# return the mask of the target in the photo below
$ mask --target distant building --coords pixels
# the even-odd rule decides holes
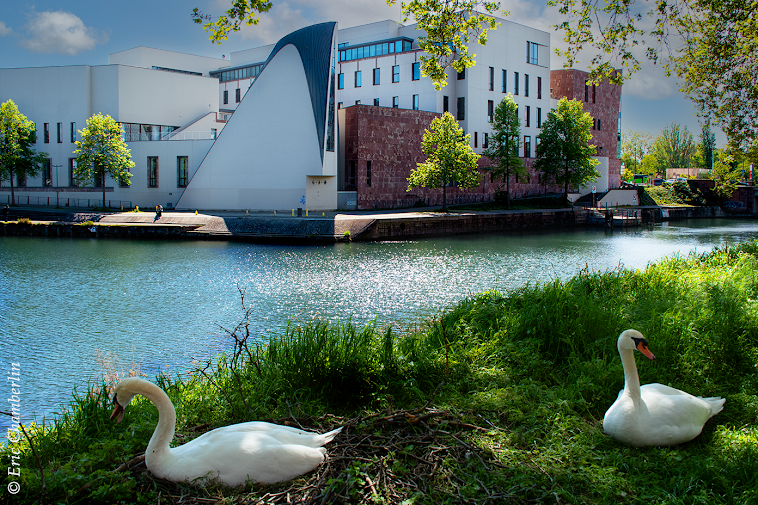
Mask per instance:
[[[106,180],[106,198],[112,205],[198,209],[290,209],[300,207],[315,210],[409,206],[421,200],[433,204],[436,193],[421,189],[408,194],[406,179],[421,157],[420,138],[434,116],[449,110],[456,117],[478,154],[488,145],[493,110],[507,93],[513,94],[521,113],[523,146],[520,154],[531,168],[539,130],[558,95],[583,99],[582,72],[549,70],[550,33],[500,19],[501,27],[489,32],[487,46],[472,45],[478,63],[461,74],[448,69],[448,85],[437,92],[428,78],[421,75],[416,27],[386,21],[338,30],[335,23],[321,23],[291,33],[275,44],[232,53],[229,61],[142,47],[110,54],[109,65],[0,69],[0,102],[12,98],[22,112],[38,126],[38,150],[50,153],[48,167],[40,177],[17,183],[16,202],[79,206],[98,203],[103,187],[78,187],[72,179],[75,144],[88,117],[99,112],[110,115],[121,124],[135,164],[131,186],[122,186]],[[619,185],[616,150],[620,89],[602,85],[594,90],[595,103],[586,100],[585,109],[597,118],[594,134],[607,168],[604,185]],[[460,202],[490,199],[501,183],[487,179],[480,188],[450,191]],[[510,184],[517,196],[540,192],[539,174],[531,173],[528,180]],[[0,182],[0,204],[11,197],[7,180]]]

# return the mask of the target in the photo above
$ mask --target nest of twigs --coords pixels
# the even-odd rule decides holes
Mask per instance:
[[[154,478],[144,465],[144,455],[140,455],[121,465],[116,471],[129,471],[143,490],[159,490],[161,503],[172,504],[212,503],[237,504],[291,504],[398,503],[425,495],[434,487],[434,494],[445,493],[450,501],[457,503],[499,503],[505,501],[520,501],[503,489],[489,489],[479,480],[480,492],[475,500],[460,494],[460,488],[468,483],[455,474],[454,468],[444,464],[445,460],[467,461],[475,457],[486,471],[502,466],[485,451],[463,440],[472,431],[490,431],[499,429],[482,418],[483,427],[464,422],[460,416],[447,411],[424,407],[418,410],[396,410],[348,419],[329,415],[322,418],[288,418],[269,421],[323,432],[343,425],[343,430],[328,446],[328,459],[314,471],[286,483],[264,486],[255,484],[242,490],[219,486],[193,487]],[[194,430],[199,433],[208,429],[205,425]]]

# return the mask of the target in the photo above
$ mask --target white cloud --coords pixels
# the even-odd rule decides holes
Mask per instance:
[[[10,27],[6,26],[4,22],[0,21],[0,36],[7,36],[13,34],[13,30]]]
[[[31,21],[26,25],[27,37],[21,40],[21,45],[34,52],[43,53],[57,53],[75,55],[82,51],[94,49],[95,45],[107,42],[109,35],[103,34],[92,28],[85,26],[82,20],[74,14],[62,10],[53,12],[49,11],[34,13]]]
[[[248,39],[253,40],[261,44],[269,44],[274,43],[288,33],[320,21],[309,19],[303,16],[302,9],[294,8],[287,2],[276,2],[269,12],[260,15],[258,25],[243,26],[240,31],[241,39],[244,40]]]

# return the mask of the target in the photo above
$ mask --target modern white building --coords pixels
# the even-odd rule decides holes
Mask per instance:
[[[437,92],[429,79],[421,75],[416,25],[404,26],[390,20],[337,30],[336,23],[323,23],[298,30],[271,45],[235,52],[226,60],[140,47],[112,54],[107,65],[0,69],[0,103],[12,98],[21,112],[37,125],[39,150],[50,154],[49,166],[40,177],[16,183],[16,202],[44,203],[53,197],[61,205],[82,206],[82,200],[100,201],[103,187],[77,187],[72,179],[74,141],[90,116],[97,113],[108,114],[121,124],[135,165],[130,187],[106,181],[106,199],[113,205],[194,209],[336,209],[340,191],[352,190],[344,160],[339,159],[337,110],[357,103],[441,113],[449,110],[471,137],[473,150],[480,153],[489,140],[493,110],[507,93],[513,94],[522,115],[523,157],[532,158],[539,127],[550,109],[550,33],[498,18],[499,27],[489,32],[487,45],[470,44],[477,65],[460,74],[449,70],[447,85]],[[10,191],[8,180],[0,182],[0,204],[9,200]]]

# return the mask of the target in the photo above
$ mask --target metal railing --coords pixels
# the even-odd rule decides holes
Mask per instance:
[[[103,198],[74,198],[50,196],[40,196],[18,195],[12,200],[9,194],[5,203],[10,205],[25,206],[49,206],[55,208],[67,207],[76,208],[102,208]],[[133,208],[132,201],[114,200],[109,200],[106,200],[106,208],[111,209],[130,210]]]

